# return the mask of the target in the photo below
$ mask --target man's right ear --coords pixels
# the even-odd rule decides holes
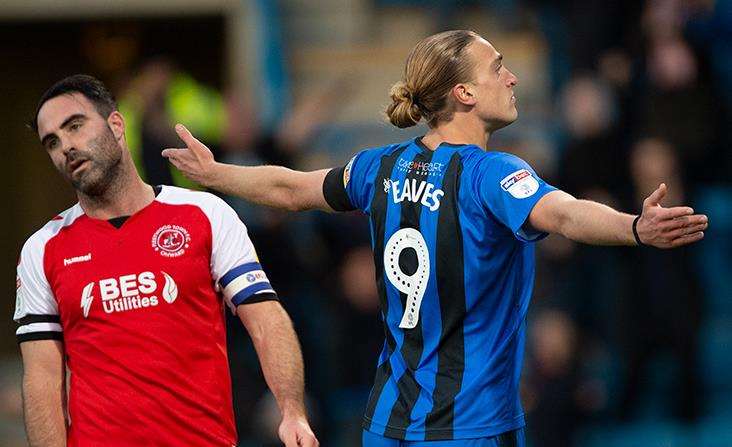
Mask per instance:
[[[464,105],[469,106],[474,106],[477,101],[475,96],[472,91],[472,86],[466,83],[461,83],[456,85],[452,88],[451,92],[456,101]]]

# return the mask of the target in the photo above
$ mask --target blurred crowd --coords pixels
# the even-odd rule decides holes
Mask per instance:
[[[688,429],[691,439],[709,420],[732,421],[728,407],[714,398],[730,397],[730,382],[712,371],[723,351],[715,352],[710,346],[725,346],[725,339],[710,329],[730,322],[721,318],[732,310],[728,273],[730,265],[728,212],[717,196],[730,197],[732,155],[729,126],[732,122],[730,59],[732,23],[732,2],[690,2],[658,0],[644,2],[625,2],[609,11],[592,3],[567,2],[559,23],[548,13],[544,27],[551,51],[565,55],[550,60],[561,65],[552,69],[562,126],[558,141],[555,183],[576,196],[597,200],[630,212],[638,212],[642,202],[662,181],[670,187],[665,205],[688,204],[710,214],[713,228],[700,246],[671,251],[592,248],[552,239],[540,246],[537,288],[525,390],[533,436],[538,445],[561,446],[577,442],[578,428],[598,422],[616,421],[621,423],[670,421]],[[727,445],[729,438],[718,438],[715,445]]]
[[[544,46],[545,104],[527,109],[513,129],[496,135],[494,148],[522,155],[549,182],[578,197],[596,200],[631,213],[639,212],[643,199],[663,181],[670,187],[664,206],[688,204],[711,217],[706,240],[696,247],[669,251],[641,248],[601,248],[584,246],[553,236],[538,244],[535,295],[528,322],[529,334],[522,392],[533,447],[649,445],[653,443],[624,443],[623,436],[650,436],[672,430],[681,439],[695,439],[690,445],[703,445],[699,432],[718,429],[719,445],[732,445],[732,378],[728,343],[732,341],[732,222],[730,206],[732,191],[732,0],[699,0],[595,1],[500,0],[487,9],[479,1],[374,1],[374,8],[433,8],[433,32],[454,26],[450,12],[465,8],[484,9],[508,31],[520,30],[538,35]],[[366,218],[359,214],[333,215],[315,212],[296,215],[252,206],[234,198],[226,198],[247,225],[263,265],[294,322],[304,349],[309,410],[323,446],[358,446],[361,414],[368,396],[383,339]],[[163,56],[148,60],[119,85],[120,108],[128,123],[128,143],[147,182],[193,187],[159,155],[162,148],[179,146],[172,124],[182,122],[214,151],[218,160],[238,164],[277,164],[303,169],[328,167],[349,157],[360,147],[350,147],[347,131],[336,154],[315,151],[354,86],[339,78],[284,110],[277,122],[263,122],[256,101],[235,88],[216,89],[195,79],[171,59]],[[229,314],[229,349],[241,446],[277,446],[277,410],[261,376],[256,355],[240,323]],[[520,125],[522,119],[541,126]]]

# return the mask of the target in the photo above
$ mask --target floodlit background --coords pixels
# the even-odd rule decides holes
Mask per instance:
[[[24,446],[20,393],[20,361],[12,323],[14,271],[22,242],[57,212],[74,204],[74,193],[57,175],[33,132],[25,127],[42,92],[60,77],[79,72],[96,75],[115,92],[128,125],[128,142],[148,183],[188,185],[159,155],[160,148],[178,145],[171,125],[181,121],[215,150],[220,160],[243,164],[275,163],[305,170],[342,164],[359,149],[407,139],[425,133],[424,126],[402,131],[388,125],[382,115],[389,87],[400,78],[408,50],[424,36],[447,29],[470,28],[482,34],[504,54],[504,62],[518,77],[519,121],[493,136],[490,149],[513,152],[529,161],[543,178],[577,196],[598,200],[629,212],[638,212],[643,198],[663,180],[669,185],[668,205],[687,203],[711,217],[705,240],[692,248],[672,251],[586,247],[553,236],[538,244],[535,296],[531,312],[522,392],[532,447],[732,446],[732,44],[732,0],[575,1],[517,0],[476,1],[442,0],[164,0],[3,0],[0,4],[0,128],[4,164],[1,250],[2,294],[0,329],[0,436],[5,447]],[[366,221],[364,215],[286,214],[230,200],[249,229],[266,270],[294,321],[304,349],[310,413],[322,446],[359,446],[360,422],[382,340]],[[230,320],[230,355],[241,446],[276,446],[277,409],[266,392],[253,349],[240,323]]]

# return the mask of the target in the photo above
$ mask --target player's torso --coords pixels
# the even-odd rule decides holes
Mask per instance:
[[[484,154],[477,149],[463,146],[442,145],[433,151],[411,144],[384,155],[372,169],[373,188],[369,208],[378,285],[385,322],[387,339],[366,417],[372,424],[380,425],[386,435],[404,438],[424,436],[445,439],[472,433],[484,435],[486,422],[505,419],[506,406],[494,404],[514,391],[488,385],[490,381],[514,372],[512,353],[519,351],[512,336],[519,328],[523,304],[519,290],[499,290],[509,283],[504,276],[514,274],[516,259],[528,256],[527,247],[513,238],[511,232],[494,220],[475,195],[474,183],[479,169],[476,160]],[[479,418],[472,416],[478,405],[484,407]]]
[[[185,445],[164,437],[189,431],[185,426],[196,422],[205,432],[188,439],[189,443],[208,437],[214,445],[229,445],[234,436],[231,421],[231,405],[222,303],[214,288],[210,273],[211,227],[204,213],[194,205],[172,205],[155,201],[116,228],[111,223],[82,216],[47,243],[43,267],[58,304],[71,380],[72,441],[97,440],[112,433],[138,445]],[[149,431],[157,424],[162,424],[152,438]]]
[[[205,216],[193,206],[175,206],[154,202],[149,206],[130,218],[118,229],[108,221],[94,220],[82,215],[72,226],[63,230],[47,244],[44,260],[44,267],[51,287],[57,300],[67,343],[84,339],[90,331],[100,330],[110,336],[123,334],[116,331],[156,334],[159,329],[168,329],[194,309],[201,310],[217,308],[215,300],[191,300],[192,296],[206,295],[213,297],[209,268],[210,252],[210,228]]]
[[[490,303],[495,294],[489,292],[493,279],[502,279],[501,274],[515,265],[516,257],[526,257],[528,246],[515,240],[509,229],[499,223],[479,201],[474,186],[479,168],[475,160],[482,154],[471,148],[459,145],[442,145],[434,152],[411,144],[382,158],[374,171],[370,205],[367,211],[370,215],[377,272],[383,270],[383,282],[388,295],[407,295],[403,314],[387,316],[391,328],[414,329],[422,316],[433,310],[420,301],[436,294],[451,307],[464,305],[463,314],[471,312]],[[383,303],[391,309],[388,300]]]

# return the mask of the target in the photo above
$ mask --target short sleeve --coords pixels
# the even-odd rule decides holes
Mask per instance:
[[[212,232],[211,272],[214,280],[219,286],[228,304],[233,308],[239,305],[269,300],[278,300],[277,296],[269,281],[267,276],[259,262],[255,249],[248,235],[247,228],[231,207],[222,200],[217,198],[210,215]]]
[[[43,266],[44,250],[44,244],[31,237],[23,248],[17,269],[16,284],[16,303],[14,315],[14,319],[19,325],[16,334],[19,343],[26,341],[49,339],[63,340],[62,331],[57,303],[46,277]]]
[[[357,154],[344,166],[332,169],[326,176],[323,186],[323,192],[326,200],[331,208],[336,211],[349,211],[357,209],[364,210],[368,203],[367,173],[369,166],[369,161],[368,151],[362,151]]]
[[[480,168],[482,173],[478,183],[478,195],[482,203],[494,217],[511,230],[515,237],[522,241],[529,242],[539,240],[548,234],[530,229],[526,222],[534,206],[546,194],[557,189],[542,180],[524,160],[509,154],[499,154]]]

